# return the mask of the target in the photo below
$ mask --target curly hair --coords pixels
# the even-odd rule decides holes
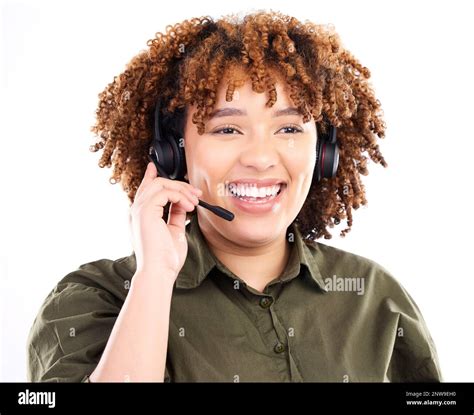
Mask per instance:
[[[278,100],[272,70],[276,70],[287,83],[290,98],[301,113],[305,123],[312,119],[316,122],[318,135],[326,133],[329,123],[337,127],[337,136],[340,153],[339,166],[335,177],[322,179],[318,182],[313,178],[308,196],[294,222],[306,240],[333,237],[328,230],[346,219],[347,227],[339,233],[343,238],[353,225],[352,210],[367,204],[364,187],[360,176],[368,174],[367,165],[368,157],[374,162],[387,167],[375,137],[384,138],[386,125],[382,118],[381,102],[376,98],[369,80],[371,72],[342,46],[340,38],[331,25],[318,25],[273,11],[259,10],[243,17],[231,14],[216,20],[209,16],[194,18],[166,27],[166,33],[158,32],[147,44],[147,48],[131,59],[123,73],[115,77],[100,94],[95,125],[90,128],[97,138],[90,151],[104,150],[97,165],[102,168],[114,166],[110,183],[121,182],[131,204],[149,161],[148,152],[152,137],[154,107],[159,98],[166,111],[174,117],[171,128],[182,129],[189,105],[197,105],[192,120],[201,135],[204,131],[206,121],[214,108],[217,88],[225,72],[237,66],[244,68],[252,83],[252,90],[258,93],[268,92],[267,106],[271,107]],[[234,90],[239,83],[231,75],[227,83],[226,100],[231,101]]]

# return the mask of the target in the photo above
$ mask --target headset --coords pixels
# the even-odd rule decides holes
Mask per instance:
[[[150,157],[154,163],[160,176],[173,180],[185,181],[186,167],[184,149],[181,137],[177,137],[169,131],[164,131],[163,126],[162,118],[160,114],[161,110],[161,103],[159,100],[155,106],[154,117],[154,123],[153,138],[149,153]]]
[[[185,181],[186,167],[184,148],[181,137],[178,137],[169,131],[164,131],[161,113],[162,107],[159,99],[155,106],[153,123],[154,127],[152,143],[149,149],[149,158],[155,165],[160,176],[173,180]],[[316,162],[313,177],[318,182],[323,178],[331,178],[335,176],[339,162],[339,149],[337,143],[337,131],[335,126],[329,123],[329,128],[327,134],[319,134],[316,149]],[[229,221],[233,220],[234,216],[231,212],[221,207],[212,205],[200,200],[199,205],[203,206],[219,216]]]
[[[339,162],[339,148],[337,142],[337,130],[335,126],[329,123],[328,133],[318,135],[317,145],[316,146],[316,162],[314,172],[314,177],[318,183],[323,178],[333,178],[336,174]]]

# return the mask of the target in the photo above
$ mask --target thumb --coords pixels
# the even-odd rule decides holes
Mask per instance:
[[[149,178],[153,179],[156,178],[158,173],[157,170],[157,169],[153,161],[149,161],[151,162],[148,162],[144,177]]]
[[[154,166],[154,162],[150,161],[147,165],[143,178],[136,192],[135,199],[141,194],[151,181],[152,182],[157,176],[157,172],[158,174],[155,164]]]

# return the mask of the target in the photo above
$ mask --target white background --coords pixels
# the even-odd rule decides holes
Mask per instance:
[[[103,258],[115,259],[130,254],[132,249],[128,232],[128,201],[119,184],[109,185],[110,170],[97,167],[99,153],[90,153],[88,147],[96,140],[90,131],[100,91],[120,73],[131,58],[146,47],[146,41],[170,24],[194,17],[209,15],[216,18],[230,12],[246,12],[262,8],[276,10],[317,23],[333,23],[344,44],[372,73],[371,81],[382,104],[388,129],[380,147],[390,167],[386,169],[370,162],[366,183],[369,206],[356,211],[354,228],[344,241],[336,235],[331,241],[320,241],[373,259],[389,270],[408,291],[421,309],[437,348],[445,381],[474,381],[474,341],[472,320],[474,311],[471,235],[473,230],[471,184],[473,160],[472,105],[472,44],[467,41],[474,38],[469,1],[420,2],[406,1],[286,1],[190,2],[134,1],[3,2],[1,8],[1,121],[0,162],[2,186],[0,195],[1,349],[0,381],[26,381],[26,338],[35,316],[46,295],[62,277],[83,263]]]

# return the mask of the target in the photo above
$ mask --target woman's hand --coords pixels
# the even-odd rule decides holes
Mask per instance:
[[[136,193],[133,204],[130,208],[130,222],[131,236],[137,264],[137,272],[143,272],[167,276],[172,275],[173,283],[184,264],[187,254],[188,246],[185,231],[186,212],[191,212],[198,203],[198,198],[202,193],[202,191],[185,182],[158,177],[156,167],[153,162],[149,162],[141,183]],[[163,220],[164,206],[171,201],[168,223]]]

